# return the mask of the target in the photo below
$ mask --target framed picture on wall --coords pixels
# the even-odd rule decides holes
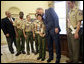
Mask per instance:
[[[11,14],[12,17],[17,18],[19,17],[19,14]]]

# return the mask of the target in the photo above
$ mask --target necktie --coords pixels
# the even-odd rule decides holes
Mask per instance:
[[[13,25],[13,19],[11,18],[9,18],[10,21]]]

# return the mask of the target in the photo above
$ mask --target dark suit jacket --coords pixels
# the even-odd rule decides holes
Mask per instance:
[[[15,36],[15,32],[14,27],[7,17],[6,17],[2,19],[1,20],[1,28],[6,36],[7,33],[9,33],[10,38],[11,36]],[[14,18],[11,19],[16,20]]]
[[[58,30],[61,31],[59,25],[59,19],[56,13],[53,8],[48,8],[50,9],[45,10],[45,18],[44,22],[46,27],[46,30],[50,32],[51,33],[55,33],[55,28],[56,28],[60,29]]]

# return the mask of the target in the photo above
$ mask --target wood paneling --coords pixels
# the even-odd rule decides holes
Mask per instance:
[[[68,55],[68,46],[67,39],[67,35],[60,35],[60,39],[61,49],[61,54],[69,56]]]
[[[67,41],[67,35],[63,35],[62,34],[60,35],[60,44],[61,44],[61,54],[67,56],[67,57],[70,57],[68,55],[69,52],[68,52],[68,41]],[[82,38],[80,39],[80,51],[79,54],[80,54],[79,59],[81,61],[83,60],[83,52],[81,50],[83,48],[83,45],[81,45],[81,44],[83,44],[83,36],[80,36]],[[55,50],[55,43],[53,43],[53,50],[55,52],[57,51]],[[46,49],[48,51],[47,43],[46,43]],[[82,46],[82,47],[81,47]]]
[[[67,35],[62,35],[61,33],[60,38],[61,50],[61,54],[63,55],[67,55],[68,57],[68,46],[67,39]],[[53,51],[56,52],[55,47],[55,43],[53,41]],[[48,52],[48,47],[46,43],[46,49]]]

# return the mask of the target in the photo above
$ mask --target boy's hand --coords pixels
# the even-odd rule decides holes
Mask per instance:
[[[42,34],[43,33],[39,32],[39,35],[42,36]]]
[[[43,34],[43,38],[45,35],[46,34]]]
[[[35,34],[33,34],[33,38],[35,38]]]
[[[16,38],[18,38],[18,33],[16,33]]]
[[[27,39],[27,37],[28,36],[24,35],[25,39]]]

